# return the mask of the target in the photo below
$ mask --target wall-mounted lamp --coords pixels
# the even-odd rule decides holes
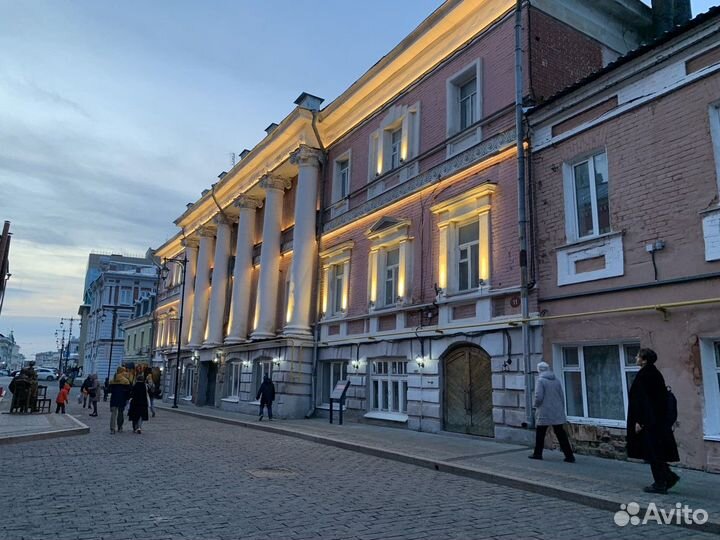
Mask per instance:
[[[351,365],[353,369],[357,372],[359,368],[359,361],[357,360],[352,360]]]
[[[272,362],[276,367],[281,365],[281,359],[278,357],[274,357],[272,360]]]
[[[425,358],[420,356],[416,358],[416,362],[419,368],[422,369],[425,367]]]

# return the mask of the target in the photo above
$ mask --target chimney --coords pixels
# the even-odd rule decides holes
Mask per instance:
[[[267,135],[271,134],[278,126],[278,124],[274,123],[272,123],[264,129]]]
[[[194,206],[194,203],[190,202],[186,204],[186,209],[189,209]]]
[[[250,152],[251,151],[247,149],[243,149],[243,150],[240,154],[240,158],[241,160],[245,158]]]
[[[671,30],[675,27],[686,23],[690,20],[691,16],[690,0],[652,0],[652,10],[653,26],[656,37]]]
[[[298,107],[306,109],[313,111],[318,111],[322,102],[324,101],[324,99],[310,94],[304,91],[294,102]]]
[[[201,196],[205,196],[210,191],[209,189],[205,189],[201,192]]]
[[[222,171],[218,176],[218,179],[222,180],[227,174],[227,172],[226,171]]]

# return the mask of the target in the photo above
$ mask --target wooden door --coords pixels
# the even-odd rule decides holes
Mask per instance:
[[[489,356],[480,349],[475,347],[464,347],[455,350],[447,356],[445,362],[444,379],[444,402],[445,430],[450,431],[492,437],[494,433],[494,424],[492,416],[492,397],[491,368]]]

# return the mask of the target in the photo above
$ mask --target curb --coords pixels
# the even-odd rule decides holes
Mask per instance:
[[[455,475],[513,488],[612,512],[618,512],[622,501],[571,489],[552,486],[515,476],[504,474],[489,470],[459,465],[415,455],[342,440],[323,435],[317,435],[299,432],[283,427],[237,419],[219,417],[207,414],[161,406],[163,410],[197,418],[291,437],[400,462]],[[720,535],[720,522],[710,519],[704,524],[671,523],[672,526]],[[647,509],[647,505],[640,505],[642,514]]]
[[[55,430],[16,435],[4,436],[0,436],[0,445],[11,444],[33,441],[88,434],[91,431],[89,427],[70,415],[66,416],[72,419],[77,425],[77,427],[66,429]]]

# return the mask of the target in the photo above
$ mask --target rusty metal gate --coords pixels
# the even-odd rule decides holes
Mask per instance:
[[[494,424],[492,416],[492,385],[490,357],[480,348],[469,346],[456,349],[449,353],[445,359],[444,370],[444,410],[445,430],[450,431],[490,437],[494,437]]]

